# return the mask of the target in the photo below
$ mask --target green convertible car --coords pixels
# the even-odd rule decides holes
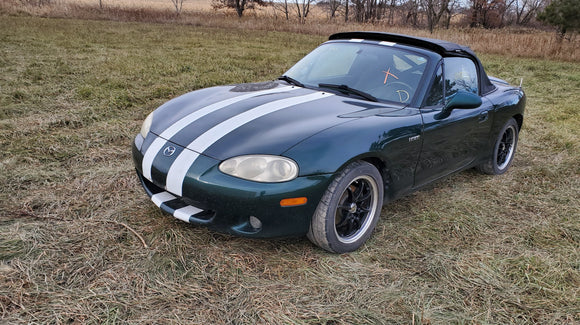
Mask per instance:
[[[291,68],[276,81],[215,87],[194,91],[167,102],[148,116],[133,144],[133,158],[139,179],[153,203],[176,218],[222,232],[249,237],[307,236],[315,244],[331,252],[341,253],[355,250],[366,242],[378,221],[383,204],[447,175],[473,166],[487,174],[502,174],[508,169],[513,159],[524,115],[525,95],[521,88],[487,76],[481,63],[469,48],[445,41],[374,32],[348,32],[335,34]]]

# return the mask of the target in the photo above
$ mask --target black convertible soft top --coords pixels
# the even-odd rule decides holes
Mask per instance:
[[[343,32],[331,35],[328,40],[353,39],[361,39],[382,41],[391,42],[418,47],[433,51],[443,56],[463,56],[468,57],[474,61],[479,71],[481,88],[481,95],[487,94],[497,89],[491,82],[486,73],[480,61],[475,54],[469,47],[438,39],[424,38],[398,34],[379,32]]]

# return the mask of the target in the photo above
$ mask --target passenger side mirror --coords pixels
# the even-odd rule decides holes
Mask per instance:
[[[473,93],[465,91],[459,91],[454,95],[452,96],[445,106],[443,110],[449,112],[454,109],[472,109],[481,106],[482,102],[481,97]]]

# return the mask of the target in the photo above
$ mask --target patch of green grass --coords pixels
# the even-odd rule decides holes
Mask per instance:
[[[17,239],[2,238],[0,241],[0,262],[12,259],[23,255],[26,253],[24,241]]]
[[[580,67],[575,63],[481,55],[489,74],[517,83],[521,77],[528,97],[525,120],[514,164],[507,174],[493,178],[468,170],[386,206],[373,237],[361,250],[347,255],[329,255],[303,239],[251,240],[214,233],[204,228],[187,225],[161,213],[147,198],[135,177],[129,147],[147,113],[167,100],[194,89],[222,84],[273,79],[325,39],[317,36],[275,32],[234,30],[179,25],[67,20],[2,16],[0,22],[0,299],[2,320],[8,323],[234,323],[353,324],[407,323],[421,324],[460,323],[497,324],[513,323],[572,324],[580,321],[580,274],[579,133]]]

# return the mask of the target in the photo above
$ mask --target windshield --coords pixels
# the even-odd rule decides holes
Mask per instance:
[[[370,95],[378,100],[402,103],[408,103],[412,100],[427,64],[427,57],[387,45],[349,42],[349,43],[338,42],[334,43],[325,43],[306,56],[284,74],[306,86],[334,89],[346,89],[355,90]]]

